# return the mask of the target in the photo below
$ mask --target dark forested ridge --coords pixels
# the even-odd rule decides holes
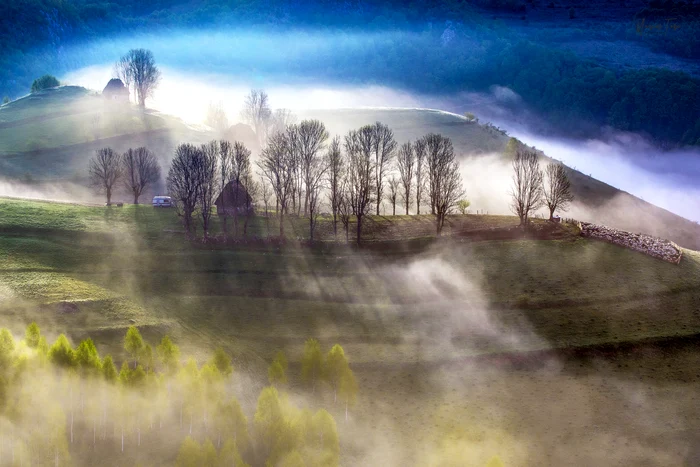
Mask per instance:
[[[608,125],[613,128],[644,133],[669,146],[700,144],[700,79],[680,71],[650,68],[644,69],[612,68],[552,46],[550,34],[545,41],[538,41],[537,33],[524,34],[499,19],[493,21],[492,12],[517,15],[516,20],[549,16],[556,22],[572,20],[572,28],[590,28],[604,8],[595,1],[567,13],[571,7],[566,1],[553,2],[509,0],[451,1],[415,1],[408,4],[396,1],[368,2],[359,0],[310,2],[201,0],[109,1],[19,0],[0,4],[0,94],[15,97],[27,93],[32,80],[46,73],[57,74],[91,64],[88,57],[67,53],[69,46],[90,40],[146,31],[213,28],[233,31],[236,25],[253,26],[261,31],[278,32],[287,28],[310,28],[336,31],[412,31],[411,41],[404,38],[380,41],[348,54],[329,54],[323,61],[311,59],[287,64],[284,70],[267,70],[273,73],[293,73],[331,82],[380,83],[411,91],[447,95],[465,91],[486,91],[493,85],[507,86],[520,95],[525,106],[546,117],[558,132],[577,137],[591,136],[590,129]],[[664,35],[635,35],[632,39],[677,56],[694,57],[698,52],[698,35],[693,34],[698,7],[691,2],[627,1],[635,7],[620,7],[612,13],[620,17],[628,15],[654,22],[668,14],[682,14],[684,21],[680,30]],[[579,16],[594,19],[576,27]],[[631,16],[626,27],[627,35],[635,27]],[[234,68],[226,71],[232,74],[243,72]]]

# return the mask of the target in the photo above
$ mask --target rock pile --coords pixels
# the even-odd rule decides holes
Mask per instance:
[[[636,234],[603,226],[582,222],[580,223],[582,236],[600,240],[627,248],[657,258],[676,264],[680,262],[682,255],[682,250],[674,243],[670,241],[642,234]]]

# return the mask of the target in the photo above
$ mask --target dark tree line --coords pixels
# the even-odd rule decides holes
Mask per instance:
[[[291,216],[308,218],[310,241],[315,239],[318,218],[326,195],[332,215],[333,231],[337,239],[339,220],[348,240],[351,218],[356,222],[356,240],[361,243],[364,220],[372,212],[380,215],[384,199],[388,198],[395,216],[397,203],[401,197],[407,214],[415,196],[417,211],[426,192],[432,212],[436,217],[436,231],[440,236],[447,215],[454,209],[463,193],[459,168],[451,141],[442,135],[429,134],[414,143],[406,143],[397,151],[398,145],[390,128],[380,122],[351,131],[342,138],[336,137],[331,140],[324,124],[317,120],[304,120],[278,127],[273,134],[260,128],[269,128],[263,120],[258,129],[264,133],[264,146],[256,163],[261,182],[254,182],[251,167],[251,152],[240,142],[215,141],[203,146],[182,145],[177,149],[168,177],[168,191],[176,200],[187,231],[193,233],[193,214],[199,211],[205,237],[208,236],[213,201],[231,184],[244,189],[247,214],[252,213],[252,206],[261,196],[267,214],[271,196],[275,197],[275,211],[279,220],[279,238],[285,237],[285,219]],[[270,112],[259,110],[267,98],[264,91],[253,91],[247,101],[245,114],[252,120]],[[227,233],[227,221],[225,215],[222,223],[225,237]],[[237,233],[237,217],[238,209],[234,209],[234,219]],[[237,208],[242,200],[234,199]],[[234,190],[235,197],[242,192]]]
[[[247,220],[252,212],[252,199],[257,193],[258,187],[251,172],[250,151],[241,143],[222,140],[209,142],[200,146],[182,144],[176,149],[166,181],[168,191],[175,201],[188,235],[192,235],[195,231],[194,214],[199,213],[205,239],[209,236],[211,228],[211,218],[216,200],[220,197],[224,213],[234,212],[234,224],[237,236],[239,211],[243,211],[246,218],[245,230],[247,227]],[[233,194],[233,206],[227,206],[226,190]],[[228,234],[226,218],[224,214],[224,235]]]

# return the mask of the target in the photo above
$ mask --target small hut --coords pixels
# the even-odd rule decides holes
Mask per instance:
[[[232,181],[227,184],[224,189],[215,202],[216,209],[219,216],[250,215],[254,215],[253,201],[244,186]]]
[[[113,101],[127,103],[129,102],[129,91],[120,79],[115,78],[110,80],[104,89],[102,93],[103,97],[108,100]]]

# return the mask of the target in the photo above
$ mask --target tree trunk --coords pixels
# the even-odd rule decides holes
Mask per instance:
[[[310,241],[313,242],[314,238],[314,231],[313,214],[310,213],[309,215],[309,219],[310,237]]]
[[[396,203],[397,202],[393,201],[393,216],[396,216]]]
[[[283,240],[284,238],[284,211],[283,207],[280,211],[280,217],[279,215],[280,223],[280,230],[279,228],[280,236],[280,240]]]
[[[552,221],[553,219],[553,217],[555,209],[554,207],[550,207],[550,213],[549,220]]]
[[[108,188],[106,191],[107,203],[108,206],[111,205],[111,189]]]
[[[134,195],[134,203],[132,204],[137,205],[139,204],[138,199],[139,201],[139,195],[135,194]]]
[[[361,230],[362,220],[362,216],[357,216],[357,236],[356,241],[359,246],[361,242]]]
[[[333,224],[334,238],[337,242],[337,219],[336,212],[334,209],[333,216]]]

